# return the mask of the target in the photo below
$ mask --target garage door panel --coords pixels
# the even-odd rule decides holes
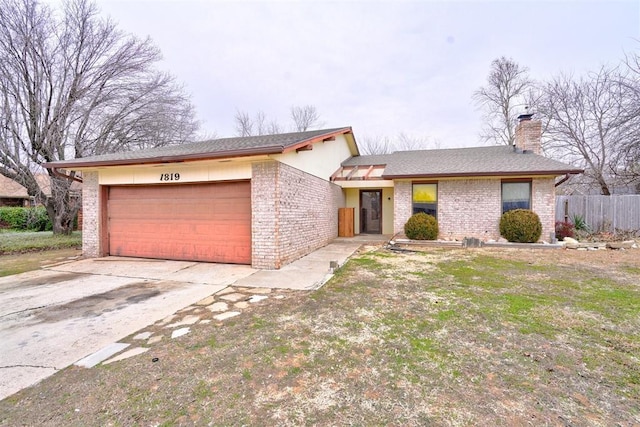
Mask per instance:
[[[117,187],[110,187],[108,205],[110,253],[113,255],[247,264],[251,264],[251,206],[249,182],[228,183]]]

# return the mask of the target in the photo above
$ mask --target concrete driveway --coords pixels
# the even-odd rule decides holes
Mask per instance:
[[[109,257],[109,258],[83,260],[0,279],[0,400],[35,383],[110,344],[218,291],[256,271],[248,266]]]
[[[330,266],[341,265],[363,244],[373,239],[365,237],[338,240],[276,271],[257,271],[250,266],[110,257],[77,261],[17,275],[0,278],[0,400],[51,375],[56,372],[150,325],[231,285],[252,288],[273,288],[303,290],[318,289],[332,276]]]

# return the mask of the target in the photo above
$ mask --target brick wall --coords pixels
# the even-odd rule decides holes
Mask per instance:
[[[412,215],[412,182],[396,181],[394,185],[394,233],[404,233],[404,226],[407,221]]]
[[[499,223],[502,212],[501,193],[501,179],[481,179],[441,180],[438,183],[438,213],[439,239],[461,240],[465,237],[475,237],[483,240],[500,239]],[[532,210],[537,213],[540,218],[543,228],[541,239],[547,241],[555,228],[555,188],[553,179],[532,179]],[[403,232],[404,225],[411,214],[411,182],[396,182],[394,193],[395,202],[394,211],[394,228],[396,233]]]
[[[345,205],[343,191],[339,186],[276,161],[267,161],[252,164],[252,255],[254,268],[275,269],[295,260],[328,243],[337,236],[338,226],[338,208]]]
[[[86,257],[98,257],[100,253],[100,241],[99,237],[100,227],[99,221],[100,217],[100,208],[99,185],[98,172],[83,172],[82,203],[82,225],[83,255]]]
[[[466,179],[462,180],[442,180],[438,182],[438,219],[440,238],[460,240],[466,237],[474,237],[486,240],[499,238],[499,221],[501,214],[501,181],[497,179]]]
[[[542,229],[541,240],[549,242],[551,233],[555,236],[555,181],[552,177],[545,179],[534,179],[532,183],[532,210],[537,213],[542,224]]]

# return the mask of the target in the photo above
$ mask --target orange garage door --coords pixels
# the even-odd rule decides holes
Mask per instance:
[[[245,264],[251,264],[251,218],[250,181],[225,183],[148,186],[114,186],[109,188],[107,211],[110,255],[151,258]]]

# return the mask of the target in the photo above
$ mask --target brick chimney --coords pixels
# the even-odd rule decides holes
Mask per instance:
[[[519,152],[530,152],[538,155],[542,154],[541,147],[541,142],[542,124],[540,120],[532,120],[533,114],[522,114],[518,116],[518,123],[515,132],[515,150]]]

